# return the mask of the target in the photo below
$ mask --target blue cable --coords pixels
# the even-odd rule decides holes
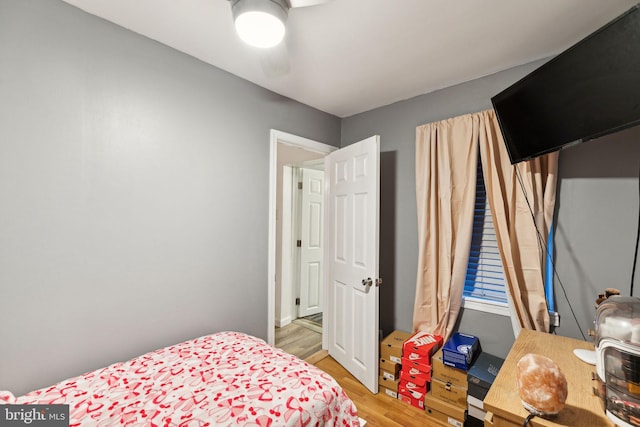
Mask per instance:
[[[545,293],[548,305],[549,312],[555,312],[555,307],[553,287],[553,230],[553,222],[550,228],[547,245],[546,267],[545,278]]]

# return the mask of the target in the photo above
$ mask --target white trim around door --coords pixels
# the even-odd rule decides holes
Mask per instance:
[[[277,238],[276,234],[277,202],[278,146],[282,144],[325,155],[331,153],[339,148],[334,146],[272,129],[270,135],[269,184],[268,239],[268,275],[267,279],[268,287],[268,299],[267,303],[268,329],[267,340],[270,345],[275,345],[275,308],[276,274],[277,269],[276,262],[276,250]]]

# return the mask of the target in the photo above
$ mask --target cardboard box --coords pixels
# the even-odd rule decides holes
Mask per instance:
[[[442,350],[440,350],[432,357],[432,370],[431,375],[432,379],[437,378],[443,382],[447,382],[459,387],[467,388],[467,372],[459,369],[444,365],[442,358]]]
[[[414,383],[403,381],[401,380],[398,387],[398,399],[410,404],[415,407],[422,409],[424,409],[424,397],[428,390],[428,383],[423,386],[419,386]]]
[[[416,398],[410,394],[406,394],[399,392],[398,395],[398,400],[400,400],[413,406],[420,409],[424,409],[424,402],[423,398]]]
[[[466,422],[465,423],[465,427],[484,427],[484,423],[483,419],[478,419],[469,415],[468,414]]]
[[[424,331],[417,331],[404,342],[403,351],[403,357],[412,361],[420,360],[425,364],[431,364],[432,355],[442,346],[443,340],[441,336],[428,333]]]
[[[430,369],[426,372],[416,368],[408,366],[404,366],[400,372],[400,379],[403,380],[409,381],[420,384],[426,383],[431,381],[431,374]]]
[[[380,369],[379,372],[379,376],[392,381],[398,380],[400,377],[399,373],[389,372],[382,369]]]
[[[430,392],[425,395],[424,407],[425,405],[425,411],[429,416],[450,426],[463,427],[467,418],[467,413],[465,408],[461,408],[457,406],[441,400],[433,396],[432,392]]]
[[[473,405],[469,404],[467,408],[468,416],[468,420],[474,419],[480,422],[484,419],[486,415],[486,411],[483,410]]]
[[[379,393],[385,394],[386,395],[392,398],[396,399],[398,398],[398,394],[397,391],[392,390],[380,385],[379,388]]]
[[[400,375],[392,372],[388,372],[382,369],[380,369],[379,372],[379,376],[389,380],[394,381],[400,378]]]
[[[427,358],[418,358],[413,360],[403,357],[402,360],[402,366],[406,368],[406,367],[413,368],[417,369],[425,373],[431,373],[432,369],[432,365],[431,361]]]
[[[479,342],[478,338],[472,335],[464,334],[456,332],[451,337],[443,346],[443,364],[467,371],[471,365],[479,349]]]
[[[467,392],[466,388],[459,387],[451,384],[443,382],[436,378],[432,378],[431,385],[432,395],[436,398],[464,409],[467,409]]]
[[[469,394],[467,394],[467,402],[468,406],[474,406],[482,410],[484,410],[484,406],[483,401]]]
[[[379,364],[379,368],[387,372],[393,373],[396,377],[398,376],[401,368],[401,363],[397,363],[389,361],[390,360],[380,359]]]
[[[421,384],[417,384],[410,381],[400,380],[398,387],[398,392],[406,395],[410,395],[415,398],[423,399],[425,394],[429,391],[429,383]]]
[[[482,351],[477,357],[475,361],[469,370],[467,378],[468,382],[468,393],[482,401],[485,397],[494,381],[504,361],[505,360],[501,358]]]
[[[397,393],[400,380],[398,379],[394,380],[390,380],[382,376],[379,376],[379,387],[383,387],[393,391]]]
[[[383,339],[380,345],[380,358],[392,362],[401,364],[402,351],[405,340],[413,334],[397,330],[396,330]]]
[[[482,388],[482,387],[478,385],[473,383],[469,383],[468,386],[468,394],[470,394],[479,399],[483,400],[487,393],[488,393],[488,389]]]

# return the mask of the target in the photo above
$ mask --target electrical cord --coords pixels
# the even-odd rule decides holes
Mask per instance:
[[[639,168],[638,174],[639,180],[638,190],[639,192],[639,203],[638,218],[638,222],[636,242],[634,258],[631,278],[630,291],[630,296],[633,296],[634,285],[635,279],[635,274],[637,263],[638,254],[638,250],[640,239],[640,166]]]
[[[522,426],[522,427],[526,427],[528,426],[530,421],[536,416],[534,413],[530,413],[525,420]]]
[[[542,247],[548,258],[549,254],[547,246],[543,244],[544,240],[539,230],[536,222],[534,213],[528,198],[525,186],[518,167],[514,166],[518,180],[534,224],[538,239],[539,246]],[[571,313],[578,327],[580,333],[584,341],[588,341],[579,322],[573,308],[567,295],[566,290],[556,270],[555,263],[551,261],[553,272],[562,290]],[[543,283],[544,281],[544,275],[543,277]],[[549,257],[550,261],[551,257]]]

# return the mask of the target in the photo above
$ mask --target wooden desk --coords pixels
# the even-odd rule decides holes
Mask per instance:
[[[593,343],[568,338],[555,335],[526,330],[522,330],[510,351],[499,373],[484,400],[484,410],[493,413],[493,427],[508,427],[521,426],[529,413],[522,405],[516,388],[515,367],[521,357],[528,353],[536,353],[550,358],[558,365],[566,377],[568,385],[568,394],[565,406],[555,419],[551,420],[535,417],[530,421],[529,426],[613,426],[606,416],[600,398],[593,394],[592,388],[597,386],[597,381],[591,379],[596,367],[579,360],[573,353],[573,349],[577,348],[593,350]]]

